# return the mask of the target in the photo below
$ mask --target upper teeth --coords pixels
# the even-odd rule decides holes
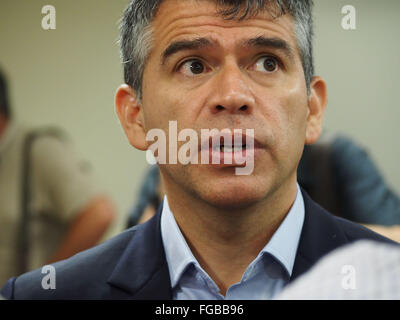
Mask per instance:
[[[218,150],[225,152],[232,152],[241,151],[241,150],[246,148],[246,146],[244,145],[233,145],[235,146],[229,145],[220,145],[222,146],[217,147],[219,146],[214,147],[214,150]]]

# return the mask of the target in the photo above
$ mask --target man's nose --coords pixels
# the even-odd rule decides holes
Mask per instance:
[[[242,114],[248,114],[253,111],[255,103],[255,99],[249,87],[249,80],[240,68],[234,63],[232,63],[221,68],[221,69],[213,80],[211,91],[208,100],[207,104],[213,114],[221,113]]]

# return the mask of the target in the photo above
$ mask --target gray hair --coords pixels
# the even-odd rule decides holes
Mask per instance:
[[[257,15],[259,12],[267,10],[274,19],[287,13],[293,16],[298,49],[299,50],[304,72],[308,93],[310,93],[310,86],[311,80],[314,74],[313,53],[313,25],[312,14],[313,0],[213,0],[222,9],[218,12],[225,18],[242,20],[247,17]],[[151,23],[157,12],[157,10],[163,0],[131,0],[124,13],[120,27],[120,37],[119,42],[121,50],[121,57],[124,69],[124,81],[135,90],[139,100],[141,99],[142,89],[142,81],[145,65],[152,48],[152,32]]]

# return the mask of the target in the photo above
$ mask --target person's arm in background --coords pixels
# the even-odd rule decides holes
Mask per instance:
[[[362,224],[366,227],[377,233],[378,233],[388,238],[400,243],[400,225],[388,226],[376,225]]]
[[[378,233],[383,235],[396,241],[400,241],[400,199],[398,195],[390,189],[376,166],[366,151],[349,139],[340,135],[332,144],[332,157],[333,162],[337,188],[340,196],[343,213],[343,217],[350,220],[358,222]]]
[[[89,202],[88,206],[79,212],[74,220],[72,221],[64,239],[56,251],[47,263],[50,263],[62,260],[70,257],[79,252],[94,246],[99,242],[116,217],[115,211],[111,200],[106,196],[100,196]]]
[[[41,189],[40,194],[45,198],[51,209],[49,212],[53,220],[63,224],[66,230],[55,249],[47,259],[47,263],[58,261],[68,258],[77,253],[97,245],[111,225],[116,215],[113,202],[99,184],[89,163],[83,160],[68,139],[59,139],[52,137],[44,137],[35,142],[33,156],[37,184]]]

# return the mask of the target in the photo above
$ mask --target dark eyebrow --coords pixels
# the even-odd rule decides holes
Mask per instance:
[[[172,42],[164,51],[162,55],[162,64],[165,64],[165,61],[171,56],[176,53],[180,51],[189,50],[194,50],[212,46],[213,44],[211,41],[205,38],[195,38],[197,39],[189,40],[185,40]]]
[[[271,38],[263,36],[259,36],[252,38],[248,39],[241,42],[241,46],[246,49],[250,47],[261,47],[272,48],[280,50],[290,59],[294,59],[294,51],[292,47],[285,41],[279,38]],[[161,64],[164,65],[167,59],[174,54],[180,51],[202,49],[206,47],[210,47],[216,45],[213,41],[207,38],[197,38],[192,40],[183,40],[172,42],[164,51],[162,55],[162,59]]]
[[[279,38],[272,38],[261,36],[256,37],[246,40],[245,39],[242,43],[243,48],[254,47],[261,47],[272,48],[277,49],[283,52],[289,59],[293,59],[295,55],[294,52],[293,48],[291,47],[289,43]]]

